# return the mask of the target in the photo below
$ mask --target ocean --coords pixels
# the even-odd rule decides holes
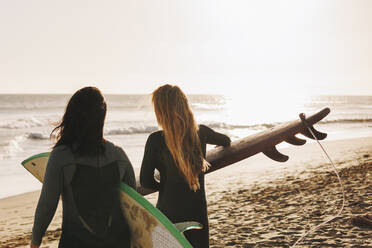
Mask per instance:
[[[318,130],[328,133],[327,140],[372,136],[372,96],[321,96],[295,97],[283,99],[260,99],[239,98],[220,95],[189,95],[188,98],[196,120],[201,124],[206,124],[217,131],[227,134],[234,140],[265,130],[286,121],[298,118],[298,114],[302,112],[309,114],[328,106],[332,112],[316,126]],[[40,189],[42,185],[21,166],[21,161],[35,154],[50,151],[53,144],[49,138],[50,133],[63,114],[67,102],[70,96],[66,95],[0,95],[0,158],[2,162],[0,166],[0,198]],[[137,173],[140,167],[145,143],[148,136],[151,132],[158,130],[149,95],[105,95],[108,107],[104,132],[105,138],[124,148]]]

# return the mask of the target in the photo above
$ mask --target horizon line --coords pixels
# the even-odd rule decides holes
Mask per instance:
[[[0,92],[0,96],[9,95],[61,95],[68,96],[73,94],[75,92],[71,93],[4,93]],[[372,96],[372,93],[368,94],[363,93],[359,93],[339,94],[330,94],[321,93],[317,94],[310,94],[307,96]],[[113,93],[107,92],[109,93],[103,92],[101,91],[103,95],[151,95],[151,93]],[[202,95],[209,96],[207,95],[222,96],[228,95],[230,94],[218,93],[186,93],[186,95]]]

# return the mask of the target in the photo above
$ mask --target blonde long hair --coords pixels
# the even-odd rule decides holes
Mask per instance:
[[[198,127],[196,123],[192,112],[189,106],[187,98],[180,88],[177,86],[166,84],[156,89],[152,94],[152,101],[158,123],[163,130],[165,137],[166,144],[172,156],[177,167],[185,178],[190,188],[194,191],[199,190],[200,186],[198,177],[201,172],[207,170],[209,165],[207,161],[205,160],[202,152],[200,140],[198,134]]]

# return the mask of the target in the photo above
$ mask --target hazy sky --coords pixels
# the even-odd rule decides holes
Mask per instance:
[[[217,93],[259,95],[289,92],[306,92],[310,94],[372,94],[372,1],[366,0],[295,0],[291,1],[273,0],[223,0],[117,0],[62,0],[0,0],[0,93],[72,93],[80,87],[87,85],[96,85],[105,93],[148,93],[161,84],[166,82],[180,85],[187,93]]]

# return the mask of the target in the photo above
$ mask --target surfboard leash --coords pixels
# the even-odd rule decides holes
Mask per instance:
[[[316,226],[312,228],[301,236],[291,247],[292,248],[293,248],[298,244],[309,234],[313,232],[322,226],[340,216],[344,208],[345,204],[345,194],[344,187],[336,167],[328,154],[315,135],[306,120],[305,114],[302,112],[299,116],[302,122],[309,131],[320,147],[328,159],[333,168],[334,171],[337,176],[340,185],[342,190],[342,195],[343,199],[341,208],[340,209],[336,215],[332,216],[327,220],[324,221]]]

